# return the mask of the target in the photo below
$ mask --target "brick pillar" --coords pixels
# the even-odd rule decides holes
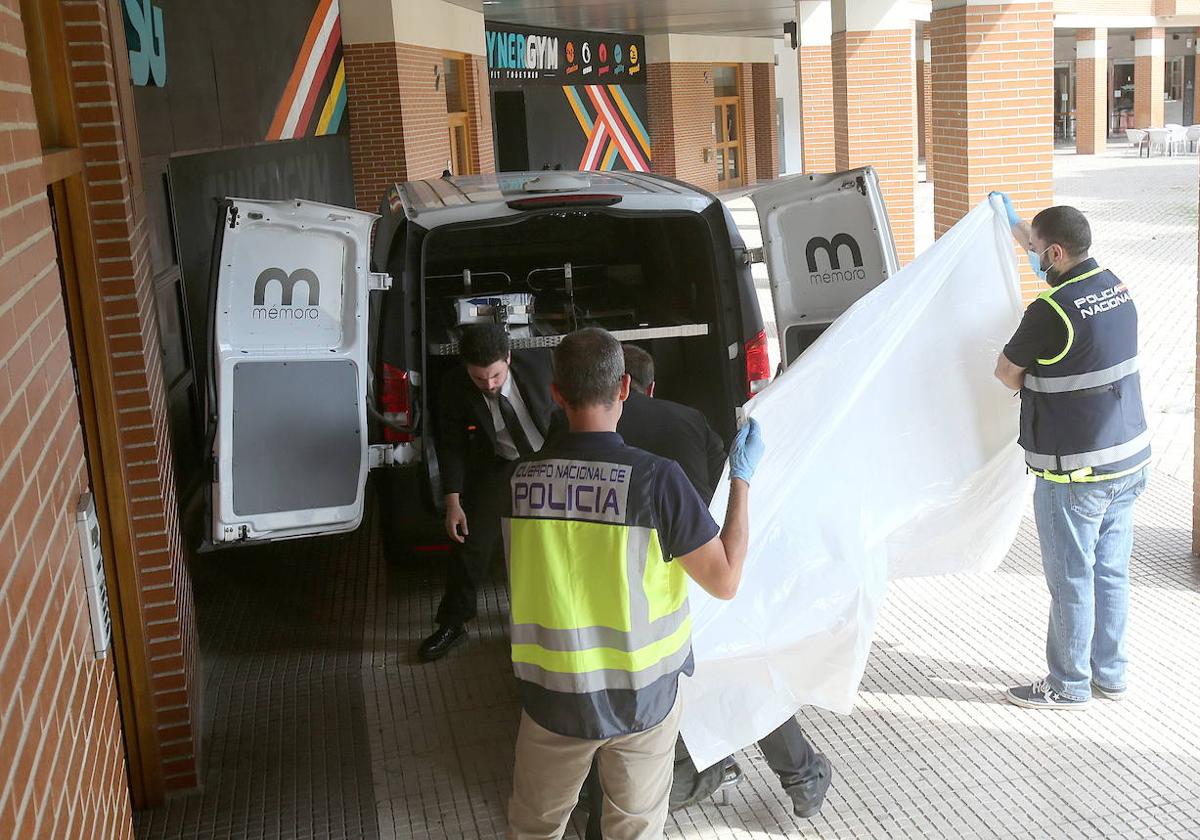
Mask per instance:
[[[706,151],[710,155],[713,144],[713,90],[710,64],[699,62],[667,62],[647,64],[648,129],[651,137],[652,167],[654,172],[674,177],[711,191],[718,189],[715,159],[705,160]]]
[[[1135,53],[1135,91],[1134,122],[1136,128],[1161,127],[1164,121],[1165,30],[1161,28],[1148,28],[1136,30]]]
[[[751,65],[753,77],[752,82],[754,101],[754,135],[756,151],[756,169],[753,175],[755,181],[766,181],[777,178],[780,173],[778,139],[778,124],[776,111],[775,68],[772,64],[756,63]]]
[[[890,0],[834,0],[832,45],[834,133],[836,146],[835,167],[840,170],[869,165],[877,170],[900,261],[907,262],[914,256],[914,189],[916,178],[916,136],[914,30],[907,4]]]
[[[442,68],[443,51],[421,46],[390,42],[344,44],[344,52],[350,133],[350,146],[357,208],[376,212],[387,189],[396,182],[436,177],[444,171],[451,152],[444,90],[435,84],[434,67]]]
[[[926,160],[927,172],[927,180],[932,181],[932,168],[930,161],[929,139],[932,126],[932,79],[930,58],[931,54],[931,41],[927,38],[922,38],[920,57],[917,67],[918,123],[918,157]]]
[[[1008,191],[1021,215],[1027,219],[1052,202],[1053,110],[1053,7],[1050,0],[1028,0],[988,6],[973,5],[974,0],[954,0],[958,6],[939,6],[931,16],[933,94],[934,100],[932,144],[937,162],[935,189],[935,236],[943,233],[992,190]],[[1021,261],[1028,292],[1037,288],[1036,279]]]
[[[801,146],[802,170],[806,173],[831,172],[835,170],[835,155],[834,148],[831,44],[832,24],[829,0],[822,2],[803,1],[798,4],[800,27],[799,65],[801,104]]]
[[[88,488],[88,469],[76,393],[67,313],[63,298],[39,132],[19,4],[0,10],[0,51],[5,57],[0,73],[4,119],[0,126],[0,169],[5,187],[0,192],[0,623],[0,837],[134,838],[114,657],[94,660],[74,514],[79,494]],[[94,51],[101,78],[111,56],[102,27],[87,24],[98,42]],[[52,14],[59,4],[45,4]]]
[[[111,381],[96,382],[97,399],[101,439],[107,428],[114,427],[118,449],[104,452],[105,478],[114,543],[115,588],[119,591],[124,617],[120,631],[121,647],[131,675],[121,703],[134,711],[136,731],[125,725],[126,746],[141,756],[134,788],[141,807],[159,802],[165,792],[189,789],[198,785],[202,695],[191,579],[181,532],[172,457],[143,184],[130,173],[140,171],[141,160],[129,153],[136,135],[130,103],[120,94],[130,86],[125,39],[119,11],[104,0],[83,0],[61,5],[65,21],[92,234],[97,247],[95,272],[98,289],[82,289],[103,316],[102,339],[111,357]]]
[[[1108,106],[1109,98],[1108,92],[1107,29],[1081,29],[1077,31],[1076,66],[1076,150],[1078,154],[1092,154],[1103,153],[1107,147]]]

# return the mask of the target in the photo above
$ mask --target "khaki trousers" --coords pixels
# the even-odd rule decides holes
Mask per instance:
[[[679,699],[661,724],[643,732],[601,740],[578,739],[551,733],[522,713],[516,748],[513,795],[510,801],[508,840],[557,840],[561,838],[596,754],[604,797],[601,823],[604,840],[661,840],[667,815],[681,705]]]

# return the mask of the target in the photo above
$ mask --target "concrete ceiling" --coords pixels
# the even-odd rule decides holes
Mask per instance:
[[[449,0],[457,5],[483,12],[488,19],[535,26],[652,34],[677,33],[783,36],[783,24],[796,18],[795,3],[789,0]]]

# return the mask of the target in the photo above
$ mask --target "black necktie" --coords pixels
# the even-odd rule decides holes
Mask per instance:
[[[525,457],[533,454],[534,450],[511,402],[503,393],[498,393],[497,397],[502,418],[520,457]]]

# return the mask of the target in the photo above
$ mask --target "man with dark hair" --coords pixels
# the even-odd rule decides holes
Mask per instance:
[[[1048,675],[1030,685],[1009,688],[1005,699],[1018,706],[1043,709],[1084,709],[1094,695],[1119,700],[1127,689],[1125,636],[1129,604],[1129,563],[1132,547],[1132,507],[1146,485],[1151,446],[1141,398],[1137,348],[1137,312],[1126,285],[1090,257],[1091,233],[1087,219],[1075,207],[1059,206],[1040,211],[1030,224],[1020,220],[1007,196],[1002,196],[1015,240],[1029,252],[1031,266],[1050,286],[1028,308],[1017,331],[998,358],[995,376],[1021,395],[1020,443],[1029,469],[1037,477],[1034,510],[1051,604],[1047,645]]]
[[[448,376],[440,389],[437,452],[446,507],[445,529],[455,545],[447,574],[445,591],[436,616],[437,628],[420,646],[418,656],[425,663],[439,658],[465,638],[465,623],[476,615],[478,586],[485,580],[491,559],[498,546],[500,507],[503,503],[505,467],[519,457],[537,452],[543,446],[552,406],[549,393],[550,363],[546,351],[510,351],[509,335],[501,325],[481,324],[465,327],[458,347],[463,364]]]
[[[625,444],[615,431],[630,387],[619,342],[604,330],[586,329],[568,335],[554,352],[553,400],[566,412],[569,429],[537,455],[521,458],[511,470],[509,505],[503,526],[511,592],[512,658],[523,712],[517,741],[508,840],[556,840],[561,837],[595,755],[604,790],[603,835],[624,840],[656,840],[663,835],[680,714],[678,679],[693,668],[686,576],[720,599],[734,597],[748,546],[748,485],[765,449],[753,419],[737,435],[730,456],[731,488],[724,528],[719,528],[677,464]]]
[[[631,392],[625,404],[617,431],[631,445],[677,462],[682,468],[690,481],[706,502],[711,500],[725,464],[724,444],[701,412],[688,406],[662,399],[654,399],[655,375],[653,357],[636,345],[624,344],[623,349],[626,370],[631,380]]]

